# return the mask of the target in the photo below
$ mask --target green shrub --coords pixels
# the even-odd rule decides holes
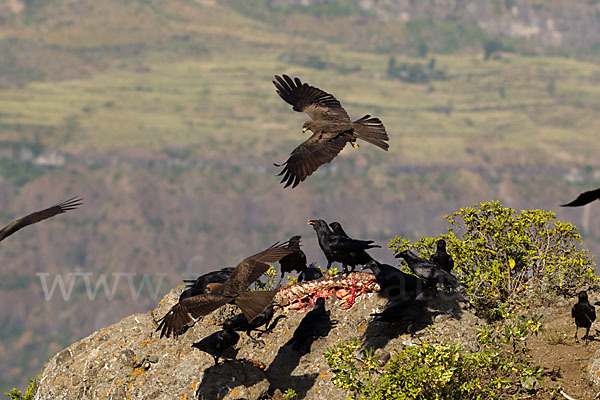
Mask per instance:
[[[7,392],[4,394],[14,400],[34,400],[34,394],[37,384],[37,380],[32,378],[28,386],[27,387],[26,392],[23,396],[22,392],[14,388],[9,392]]]
[[[542,210],[523,210],[519,213],[495,201],[481,203],[461,210],[445,217],[451,225],[448,229],[448,233],[440,236],[447,241],[448,252],[453,256],[455,263],[454,273],[458,276],[464,286],[464,292],[481,315],[489,319],[504,318],[517,304],[524,304],[537,295],[573,295],[584,285],[591,285],[598,282],[598,278],[594,273],[594,265],[589,250],[577,249],[583,240],[573,224],[559,222],[553,212]],[[412,245],[407,238],[397,237],[390,242],[390,248],[397,252],[407,249],[413,249],[423,257],[429,257],[434,251],[436,238],[422,238]]]
[[[529,349],[526,342],[527,338],[542,331],[539,317],[528,318],[520,316],[512,318],[498,325],[486,325],[478,331],[478,349],[470,350],[458,344],[446,342],[438,338],[434,330],[416,345],[410,345],[398,352],[383,369],[378,366],[376,356],[370,351],[359,353],[360,343],[355,338],[329,348],[324,355],[333,374],[332,383],[351,394],[354,399],[375,400],[433,400],[494,399],[531,391],[531,381],[540,382],[543,368],[529,365]]]

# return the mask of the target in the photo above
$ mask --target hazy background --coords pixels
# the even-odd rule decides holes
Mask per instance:
[[[78,194],[86,199],[82,208],[18,232],[0,244],[0,393],[38,374],[46,360],[65,346],[129,314],[151,310],[164,293],[183,279],[218,267],[229,266],[275,242],[300,233],[310,261],[324,262],[313,231],[305,222],[310,218],[340,221],[353,237],[375,239],[384,248],[373,255],[391,263],[394,257],[385,249],[388,238],[400,233],[413,239],[446,231],[444,215],[477,202],[496,199],[515,209],[546,208],[582,228],[585,246],[597,254],[600,249],[600,203],[568,211],[557,206],[600,184],[600,6],[598,0],[477,0],[431,1],[206,0],[0,0],[0,224]],[[274,74],[288,73],[334,94],[355,119],[368,112],[381,118],[391,136],[389,153],[362,142],[359,150],[350,148],[294,190],[283,190],[272,163],[285,161],[290,151],[307,137],[300,133],[305,114],[296,113],[278,97],[271,82]],[[90,273],[93,287],[102,273],[111,285],[116,273],[130,273],[135,286],[141,284],[144,273],[156,286],[159,272],[167,274],[155,301],[146,288],[136,301],[123,277],[111,302],[101,291],[92,302],[80,275],[67,302],[58,291],[46,302],[37,273],[48,273],[48,282],[73,272]]]

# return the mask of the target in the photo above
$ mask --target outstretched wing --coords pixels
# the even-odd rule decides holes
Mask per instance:
[[[293,252],[287,248],[288,242],[280,243],[276,243],[267,249],[245,259],[238,264],[230,277],[225,283],[225,291],[232,291],[235,293],[240,293],[247,290],[248,286],[257,279],[269,269],[268,263],[273,263],[278,261],[285,256]]]
[[[82,199],[76,196],[56,205],[40,211],[35,212],[12,222],[0,230],[0,241],[24,227],[65,212],[71,210],[75,209],[82,204]]]
[[[284,74],[282,77],[275,75],[276,81],[273,81],[278,93],[283,100],[293,106],[293,110],[306,113],[314,120],[322,119],[335,120],[343,119],[350,120],[348,115],[337,99],[332,95],[320,89],[301,82],[299,78],[291,78]]]
[[[595,190],[589,191],[582,193],[573,201],[569,203],[561,205],[563,207],[576,207],[583,206],[590,203],[595,200],[600,200],[600,188]]]
[[[228,303],[232,299],[227,297],[215,294],[207,293],[187,298],[174,305],[158,322],[159,324],[156,330],[161,332],[160,337],[164,336],[168,337],[172,334],[176,335],[183,330],[192,321],[210,313],[220,307]]]
[[[280,165],[275,163],[276,166],[283,166],[283,170],[276,176],[284,175],[280,183],[285,183],[284,189],[291,185],[293,188],[303,181],[322,165],[331,162],[339,153],[344,147],[348,141],[347,137],[340,135],[333,138],[326,138],[321,135],[316,133],[292,151],[291,155],[286,162]]]

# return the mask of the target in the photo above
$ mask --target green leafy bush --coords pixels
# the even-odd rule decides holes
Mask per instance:
[[[446,240],[449,253],[453,256],[455,263],[455,272],[464,286],[465,293],[481,315],[489,319],[504,318],[517,304],[524,304],[534,296],[541,294],[566,294],[573,295],[584,285],[591,285],[598,282],[598,278],[594,273],[594,265],[590,251],[578,248],[583,239],[574,225],[557,221],[555,213],[543,210],[524,210],[518,212],[495,201],[482,203],[465,208],[445,217],[451,225],[448,229],[448,233],[440,236]],[[407,238],[397,237],[390,242],[390,248],[397,252],[407,249],[414,249],[424,258],[433,254],[437,238],[422,238],[412,245]]]
[[[28,386],[27,387],[26,392],[23,396],[22,392],[14,388],[9,392],[7,392],[4,394],[14,400],[33,400],[36,387],[37,383],[37,380],[32,378]]]
[[[434,330],[416,345],[408,346],[397,353],[384,368],[378,366],[377,360],[372,351],[360,352],[360,342],[355,338],[329,348],[324,355],[333,374],[332,383],[351,394],[354,399],[369,400],[430,400],[495,399],[532,391],[532,382],[540,383],[542,368],[530,365],[527,338],[542,331],[539,317],[528,318],[520,316],[512,318],[496,326],[486,325],[478,330],[478,349],[468,349],[458,344],[446,342],[438,338]]]

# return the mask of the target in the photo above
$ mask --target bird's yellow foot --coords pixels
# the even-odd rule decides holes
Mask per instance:
[[[360,148],[359,147],[359,145],[357,143],[353,142],[351,142],[352,147],[356,149]]]

